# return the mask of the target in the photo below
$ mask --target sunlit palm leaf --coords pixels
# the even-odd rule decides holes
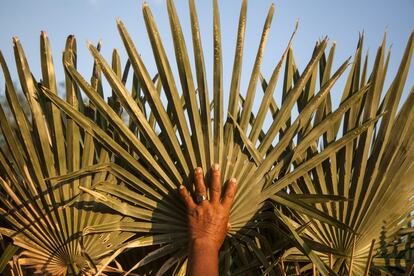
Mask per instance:
[[[178,72],[179,84],[174,75],[159,32],[148,4],[143,4],[143,15],[158,72],[151,74],[120,19],[117,26],[128,56],[123,72],[118,51],[113,51],[110,63],[100,53],[100,44],[88,47],[95,61],[91,80],[87,81],[76,69],[76,45],[73,36],[69,37],[64,54],[66,101],[58,96],[50,48],[45,33],[41,37],[42,80],[38,85],[32,76],[19,41],[15,39],[15,55],[21,85],[31,111],[29,118],[23,111],[3,57],[0,58],[6,82],[6,93],[16,128],[0,107],[1,129],[6,142],[5,150],[12,153],[9,158],[0,150],[0,211],[11,226],[0,228],[0,233],[10,237],[21,248],[13,258],[14,270],[26,265],[40,273],[122,273],[127,266],[128,273],[185,275],[187,261],[185,208],[176,191],[181,184],[192,190],[192,169],[201,166],[207,176],[213,162],[220,163],[224,187],[232,176],[238,179],[238,191],[230,216],[231,229],[220,253],[220,270],[222,274],[259,273],[273,275],[318,271],[323,274],[346,273],[363,274],[369,270],[390,273],[410,270],[413,248],[411,220],[413,188],[411,183],[414,145],[413,90],[398,112],[399,103],[409,68],[413,49],[412,34],[398,72],[382,100],[381,96],[390,55],[386,55],[385,39],[378,51],[371,73],[368,77],[367,57],[362,63],[362,37],[359,42],[339,106],[333,107],[330,94],[336,82],[347,70],[349,59],[334,69],[335,42],[326,56],[327,38],[317,42],[310,60],[301,73],[295,62],[291,39],[267,82],[261,71],[261,63],[275,8],[271,6],[266,17],[256,56],[245,93],[240,86],[248,1],[242,1],[227,110],[224,109],[223,59],[218,1],[213,0],[213,52],[212,95],[209,95],[200,28],[194,0],[189,1],[196,79],[192,76],[190,59],[180,22],[172,0],[167,0],[167,6]],[[275,99],[276,83],[284,66],[284,72],[280,106]],[[105,102],[102,76],[111,87],[111,97]],[[126,88],[128,76],[132,74],[132,88]],[[88,105],[82,101],[82,92],[90,99]],[[259,80],[264,95],[256,93]]]
[[[363,37],[361,37],[342,99],[343,103],[369,82],[370,87],[365,96],[356,102],[346,114],[341,122],[344,132],[367,120],[383,114],[380,120],[370,127],[360,136],[306,175],[289,188],[296,193],[318,192],[343,195],[350,200],[316,205],[313,206],[349,226],[355,232],[347,231],[340,227],[336,228],[326,227],[317,223],[311,223],[306,231],[312,238],[341,251],[346,257],[336,256],[334,267],[339,274],[348,273],[352,269],[352,274],[363,275],[369,262],[370,246],[373,239],[375,240],[371,270],[395,274],[410,271],[412,265],[409,261],[412,253],[411,236],[397,235],[409,229],[414,209],[412,199],[413,195],[413,157],[411,153],[414,147],[413,120],[414,113],[412,109],[414,90],[410,92],[405,102],[401,106],[400,101],[412,57],[414,38],[414,34],[411,34],[398,71],[381,102],[380,100],[389,58],[385,50],[385,38],[377,53],[373,69],[367,81],[366,76],[367,67],[361,63],[361,56]],[[323,142],[324,152],[338,135],[339,126],[333,129],[327,129]],[[316,146],[312,154],[318,156],[320,151]],[[329,118],[329,114],[319,116]],[[325,67],[321,71],[330,70]],[[392,254],[389,248],[394,248]],[[300,215],[305,221],[309,220]]]
[[[106,221],[118,221],[129,220],[117,214],[110,214],[105,206],[92,201],[93,197],[86,194],[80,195],[79,186],[91,187],[103,181],[113,183],[117,181],[105,172],[96,175],[92,178],[87,176],[63,183],[57,183],[53,177],[75,171],[82,167],[109,161],[110,155],[104,150],[97,149],[91,136],[83,131],[70,119],[65,119],[55,105],[45,102],[43,97],[38,94],[37,84],[32,76],[19,40],[14,38],[15,57],[21,85],[31,110],[29,119],[22,110],[22,103],[17,100],[17,93],[4,59],[0,52],[0,60],[6,84],[6,95],[14,118],[6,118],[2,107],[0,107],[1,128],[9,155],[5,157],[3,149],[0,154],[0,165],[2,173],[0,178],[1,202],[0,212],[11,228],[0,228],[1,234],[10,237],[15,245],[21,248],[18,252],[17,264],[27,267],[36,273],[61,275],[69,273],[89,273],[97,269],[101,260],[114,251],[114,245],[126,240],[131,234],[116,232],[106,235],[96,235],[81,239],[82,230],[89,225],[100,224]],[[50,47],[46,33],[41,33],[42,85],[56,95],[57,89]],[[69,77],[66,82],[66,93],[68,104],[77,109],[85,109],[76,84]],[[76,63],[76,47],[74,37],[69,37],[63,58]]]
[[[45,88],[41,91],[84,130],[121,159],[124,168],[118,167],[117,171],[124,175],[131,173],[138,176],[135,181],[123,178],[124,185],[111,183],[80,188],[109,207],[127,216],[134,218],[135,222],[114,223],[91,226],[83,234],[104,233],[119,230],[137,233],[137,238],[123,244],[107,263],[128,248],[142,247],[165,244],[132,267],[137,269],[150,261],[178,252],[186,241],[185,219],[182,205],[173,189],[183,184],[191,186],[191,169],[200,165],[206,173],[213,161],[220,161],[225,184],[230,177],[237,177],[239,187],[230,220],[232,227],[228,235],[240,241],[240,245],[257,259],[267,273],[276,273],[268,264],[266,258],[274,258],[272,250],[264,254],[263,245],[256,248],[255,240],[260,236],[256,229],[262,225],[271,229],[276,220],[271,211],[264,203],[288,186],[316,168],[372,126],[378,118],[369,118],[336,140],[331,138],[329,145],[317,155],[306,157],[309,146],[323,135],[326,128],[334,129],[344,114],[364,96],[370,86],[363,87],[334,112],[326,116],[330,111],[328,94],[331,88],[347,67],[347,61],[331,76],[326,73],[320,87],[320,92],[316,91],[316,75],[318,64],[327,63],[322,59],[327,43],[326,39],[317,44],[313,56],[302,74],[297,71],[290,44],[275,69],[269,84],[263,83],[265,91],[257,116],[252,108],[255,97],[256,86],[260,75],[260,65],[274,7],[270,8],[265,24],[256,60],[246,94],[240,106],[236,100],[240,94],[239,82],[247,2],[243,2],[240,15],[239,29],[227,119],[223,120],[222,100],[224,93],[222,86],[220,32],[218,6],[214,1],[214,54],[213,125],[210,124],[208,97],[198,23],[194,3],[190,0],[190,9],[197,70],[198,100],[180,24],[172,1],[167,2],[175,50],[183,94],[179,93],[153,17],[147,3],[143,7],[144,16],[163,90],[169,103],[162,102],[160,94],[122,22],[118,20],[118,27],[132,67],[144,97],[134,99],[119,76],[104,59],[95,47],[89,45],[92,55],[128,116],[138,127],[143,136],[136,136],[113,110],[82,77],[71,62],[65,62],[68,73],[85,93],[125,144],[121,145],[91,120]],[[276,202],[319,220],[318,224],[333,230],[336,226],[347,229],[347,225],[329,217],[311,206],[291,199],[286,195],[285,200]],[[285,77],[283,102],[279,110],[273,101],[273,94],[280,69],[287,55],[286,65],[293,72]],[[270,110],[275,118],[268,131],[263,128],[264,115]],[[291,110],[296,102],[300,107],[298,118],[291,118]],[[102,171],[102,168],[90,167],[84,174],[92,176]],[[307,251],[317,263],[321,271],[327,272],[315,253]],[[312,131],[310,121],[318,111],[317,127]],[[244,258],[237,254],[229,265],[233,266]],[[173,258],[179,267],[185,259]],[[316,191],[310,193],[329,195],[328,191]],[[328,63],[330,68],[334,54],[329,54]],[[298,165],[296,170],[289,170],[290,163]],[[76,179],[83,174],[72,175],[66,179]],[[145,111],[148,107],[151,111],[151,118]],[[293,142],[299,134],[298,143]],[[113,174],[119,180],[120,174]],[[285,226],[282,231],[288,231]]]

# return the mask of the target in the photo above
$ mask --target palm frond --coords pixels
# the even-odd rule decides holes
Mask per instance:
[[[178,14],[172,0],[167,0],[167,6],[178,76],[174,75],[172,65],[149,5],[144,2],[142,11],[156,66],[156,72],[150,72],[122,21],[116,22],[128,59],[122,71],[120,54],[114,49],[109,63],[100,52],[101,45],[87,45],[95,64],[89,81],[77,69],[75,37],[69,36],[63,55],[66,100],[59,96],[50,46],[46,34],[41,34],[42,81],[37,82],[31,72],[20,42],[14,38],[15,57],[21,86],[30,111],[29,117],[25,112],[1,52],[0,60],[6,85],[6,95],[13,118],[8,118],[0,105],[0,127],[6,144],[0,148],[0,212],[8,224],[0,229],[0,234],[11,238],[13,244],[0,261],[0,269],[8,261],[16,271],[24,267],[34,273],[71,274],[124,273],[134,275],[164,274],[185,275],[187,263],[187,231],[185,207],[176,190],[181,184],[194,192],[192,170],[201,166],[207,177],[211,164],[220,163],[223,187],[231,177],[237,177],[238,189],[230,218],[231,227],[220,253],[220,274],[272,275],[308,273],[364,275],[368,272],[398,273],[412,269],[413,240],[412,235],[413,190],[412,186],[414,141],[414,88],[401,106],[400,102],[412,58],[414,34],[410,36],[400,67],[386,93],[382,95],[390,57],[385,38],[377,52],[373,67],[369,73],[367,57],[363,60],[363,35],[359,40],[353,62],[347,59],[334,69],[335,43],[330,46],[327,38],[318,41],[302,73],[296,64],[292,46],[297,24],[268,81],[260,68],[275,9],[271,4],[266,18],[245,92],[241,86],[244,49],[252,46],[245,41],[247,1],[242,0],[229,91],[223,91],[223,54],[218,0],[213,0],[213,67],[211,88],[209,84],[195,0],[189,2],[195,76]],[[344,74],[348,74],[339,106],[333,106],[331,93]],[[274,94],[281,74],[283,79],[280,105]],[[106,101],[103,81],[109,84],[111,96]],[[228,108],[223,104],[228,94]]]
[[[127,239],[131,234],[118,232],[82,238],[82,230],[89,225],[111,221],[124,221],[129,219],[114,213],[109,213],[104,205],[99,205],[86,193],[82,193],[78,186],[91,187],[105,181],[113,183],[117,181],[105,172],[98,174],[93,177],[87,176],[61,183],[54,181],[54,177],[76,171],[83,167],[110,161],[108,152],[96,148],[92,136],[82,130],[69,118],[62,117],[60,110],[39,94],[37,84],[32,75],[19,40],[15,37],[14,42],[15,55],[21,85],[31,111],[30,118],[24,113],[6,63],[0,52],[0,60],[6,84],[6,94],[16,127],[11,119],[6,117],[3,108],[0,107],[1,128],[6,144],[7,158],[2,148],[0,155],[0,164],[2,173],[0,178],[1,194],[1,216],[9,223],[9,228],[0,228],[1,234],[11,238],[14,245],[19,247],[18,256],[18,264],[27,267],[35,273],[48,273],[58,275],[94,271],[102,259],[113,252],[114,245]],[[51,52],[47,35],[42,31],[41,38],[42,85],[54,94],[58,95]],[[66,83],[66,93],[68,104],[77,109],[84,108],[77,85],[68,77]],[[76,45],[73,37],[69,37],[63,58],[76,64]]]

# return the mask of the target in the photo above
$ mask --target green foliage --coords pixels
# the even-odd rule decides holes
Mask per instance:
[[[92,138],[81,130],[72,120],[64,118],[57,108],[38,96],[38,85],[33,79],[21,46],[19,40],[14,38],[14,47],[20,82],[23,91],[30,108],[30,118],[26,115],[20,102],[4,59],[0,52],[0,61],[5,79],[7,100],[13,115],[15,126],[9,120],[1,107],[0,112],[1,128],[9,154],[5,155],[4,151],[0,151],[1,175],[1,206],[0,211],[7,224],[0,227],[0,233],[12,239],[14,245],[19,247],[17,266],[23,266],[36,273],[66,274],[93,271],[107,254],[111,254],[118,243],[129,238],[131,234],[115,232],[110,234],[90,236],[82,238],[82,230],[89,225],[105,221],[122,221],[128,219],[110,212],[107,208],[94,202],[91,197],[80,194],[79,186],[89,187],[97,181],[117,181],[103,173],[90,177],[84,177],[58,184],[50,178],[76,171],[82,167],[109,162],[110,155],[103,148],[96,148]],[[43,32],[41,38],[42,68],[42,86],[46,87],[56,95],[57,91],[51,54],[47,37]],[[68,103],[79,108],[77,88],[69,77],[66,81],[66,92]],[[69,59],[75,58],[75,38],[69,37],[65,54]]]
[[[214,68],[211,96],[207,80],[200,31],[194,0],[189,0],[192,38],[196,76],[192,75],[190,60],[179,19],[172,0],[168,0],[167,5],[179,78],[177,83],[149,6],[145,3],[142,10],[157,69],[155,77],[151,76],[121,20],[116,24],[129,59],[122,71],[119,53],[114,49],[110,64],[100,53],[100,45],[88,47],[95,62],[92,76],[89,82],[76,69],[76,38],[69,36],[63,56],[65,71],[65,99],[58,96],[51,51],[46,34],[41,34],[42,81],[33,78],[18,38],[13,40],[20,83],[31,114],[25,114],[1,52],[0,57],[12,119],[0,108],[0,125],[5,143],[0,150],[0,212],[5,219],[0,228],[0,233],[10,238],[14,245],[0,259],[1,268],[6,262],[16,275],[24,272],[64,274],[136,273],[140,275],[164,274],[185,275],[187,259],[187,231],[184,206],[176,190],[182,184],[193,192],[192,171],[199,165],[206,173],[214,162],[220,163],[224,186],[231,177],[238,178],[238,189],[230,218],[231,228],[220,253],[220,274],[251,275],[314,274],[318,271],[324,275],[347,274],[363,275],[368,272],[409,273],[413,254],[412,221],[414,129],[413,111],[414,89],[398,110],[412,55],[414,34],[410,36],[399,70],[382,98],[382,93],[389,60],[384,41],[378,50],[372,71],[362,59],[363,36],[359,41],[354,61],[346,60],[332,74],[335,44],[327,52],[328,42],[326,38],[317,43],[311,58],[302,73],[296,65],[292,45],[294,33],[268,81],[261,73],[261,63],[274,11],[272,4],[267,15],[246,93],[240,87],[246,21],[247,1],[242,1],[230,89],[227,94],[223,89],[223,72],[219,10],[217,0],[213,0]],[[333,109],[330,92],[337,81],[349,69],[340,105]],[[277,105],[274,95],[281,71],[283,74],[282,103]],[[103,79],[109,83],[112,95],[104,100]],[[224,98],[228,94],[228,108],[223,107]],[[126,87],[128,77],[132,78],[132,87]],[[88,103],[83,102],[82,93],[88,97]]]

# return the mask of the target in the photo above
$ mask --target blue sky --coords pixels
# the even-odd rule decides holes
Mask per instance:
[[[281,0],[277,1],[263,0],[250,0],[248,4],[247,27],[243,73],[242,90],[246,88],[268,8],[273,2],[277,6],[266,49],[262,69],[265,76],[269,77],[281,54],[294,28],[297,19],[301,22],[293,45],[296,61],[300,69],[304,68],[311,55],[315,42],[327,35],[331,45],[334,40],[337,44],[334,70],[348,57],[353,55],[360,32],[366,31],[365,52],[369,50],[371,65],[375,55],[375,53],[387,29],[387,45],[392,47],[389,77],[394,76],[410,33],[414,28],[414,0],[352,0],[348,1],[330,0]],[[110,60],[112,49],[117,48],[120,52],[124,64],[126,59],[121,40],[117,32],[116,17],[124,21],[152,75],[156,72],[141,10],[142,0],[130,0],[0,0],[0,49],[5,56],[14,78],[18,79],[14,67],[14,60],[11,40],[13,36],[19,37],[28,56],[29,64],[36,78],[40,78],[39,34],[41,30],[45,30],[51,40],[58,81],[63,80],[63,70],[60,60],[66,37],[70,34],[75,34],[78,44],[78,69],[89,80],[93,61],[86,45],[88,40],[95,44],[101,39],[103,56]],[[224,92],[228,93],[240,5],[242,0],[219,0],[221,17],[224,65]],[[208,0],[197,0],[197,4],[208,71],[211,78],[212,72],[212,2]],[[171,63],[175,68],[175,63],[165,1],[161,0],[147,0],[156,20],[167,51],[172,56]],[[191,49],[188,7],[187,0],[176,0],[175,2],[186,36],[187,46]],[[343,90],[340,81],[332,93],[334,99],[339,98]],[[405,91],[412,87],[414,80],[414,70],[411,69]],[[4,87],[4,80],[0,76],[0,87]]]

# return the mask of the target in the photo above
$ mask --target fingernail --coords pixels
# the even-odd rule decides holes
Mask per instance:
[[[185,188],[184,185],[180,185],[179,188],[181,190]]]
[[[232,179],[228,180],[236,185],[237,183],[236,178],[230,178]]]
[[[220,168],[219,164],[217,163],[216,162],[213,166],[213,170],[218,171]]]
[[[202,168],[201,167],[197,167],[195,170],[195,173],[202,173]]]

